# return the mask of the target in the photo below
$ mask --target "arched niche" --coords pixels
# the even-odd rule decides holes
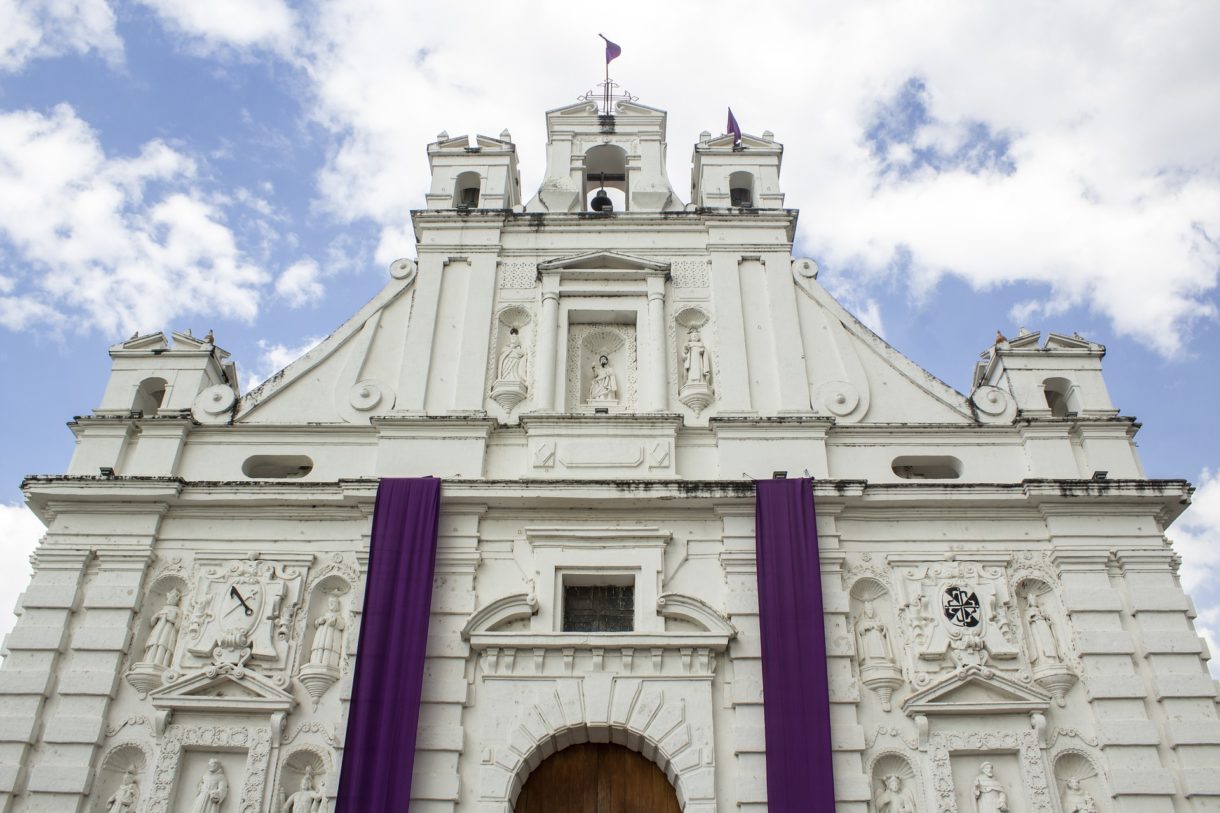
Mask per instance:
[[[453,204],[454,208],[474,209],[479,207],[481,192],[482,179],[479,173],[475,171],[466,171],[459,174],[455,180]]]
[[[1077,414],[1079,410],[1079,401],[1075,386],[1071,380],[1061,377],[1052,377],[1043,380],[1043,390],[1047,405],[1053,417],[1066,417]]]
[[[314,642],[320,631],[317,621],[332,611],[338,612],[344,623],[344,629],[338,633],[341,637],[341,644],[339,648],[341,655],[340,663],[334,665],[342,669],[346,661],[346,656],[351,641],[350,606],[352,586],[344,576],[337,573],[330,573],[320,579],[312,585],[307,601],[307,625],[303,639],[301,663],[310,663]],[[332,606],[332,600],[337,606]]]
[[[101,760],[92,791],[93,802],[89,809],[91,813],[112,813],[115,809],[130,811],[142,810],[146,797],[144,775],[147,767],[151,760],[151,755],[146,746],[135,742],[126,742],[114,745]],[[127,800],[133,797],[135,801],[126,808],[116,806],[119,800]],[[123,788],[129,779],[134,790]]]
[[[135,645],[132,650],[132,661],[143,661],[148,640],[156,617],[170,602],[172,594],[177,593],[177,605],[180,609],[175,646],[181,639],[183,625],[189,605],[188,586],[184,578],[174,572],[157,576],[147,589],[135,631]]]
[[[281,810],[287,801],[293,794],[305,789],[305,780],[308,779],[309,791],[328,797],[333,796],[332,789],[327,784],[334,759],[328,752],[317,746],[303,745],[291,750],[281,764],[276,785],[276,803],[275,810]]]
[[[1064,625],[1065,616],[1061,604],[1055,591],[1050,584],[1036,577],[1025,577],[1017,583],[1015,593],[1023,640],[1032,663],[1037,666],[1040,658],[1035,656],[1034,648],[1039,640],[1031,626],[1032,609],[1036,609],[1050,627],[1060,661],[1065,663],[1070,659],[1071,651],[1069,632]]]
[[[874,577],[862,577],[851,586],[849,593],[851,633],[855,646],[856,656],[855,660],[862,685],[876,693],[882,712],[891,712],[893,692],[905,684],[900,667],[900,643],[895,634],[896,628],[894,607],[888,588],[884,583]]]
[[[582,199],[586,210],[591,209],[591,202],[599,189],[604,189],[613,203],[613,211],[626,211],[628,206],[629,192],[627,169],[627,154],[623,148],[612,144],[601,144],[591,148],[584,154],[584,180],[582,192]]]
[[[918,775],[907,756],[898,752],[888,751],[878,755],[873,759],[870,774],[871,780],[870,784],[873,813],[908,813],[910,807],[915,809],[909,813],[922,813],[926,808],[923,802],[922,784]]]
[[[755,184],[753,174],[747,171],[735,171],[729,175],[730,199],[730,205],[734,207],[749,208],[754,206],[755,194]]]
[[[146,417],[155,416],[163,404],[168,384],[165,379],[158,377],[151,377],[141,381],[136,390],[131,409],[133,413],[137,412]]]
[[[1091,757],[1080,751],[1068,750],[1058,754],[1054,759],[1053,774],[1063,813],[1106,813],[1114,808],[1109,804],[1110,796],[1102,774]]]

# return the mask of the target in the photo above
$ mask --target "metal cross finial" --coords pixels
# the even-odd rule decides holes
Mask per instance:
[[[618,92],[620,85],[608,77],[605,81],[577,98],[581,101],[598,102],[601,106],[600,114],[604,116],[613,115],[613,105],[620,101],[627,101],[631,102],[638,101],[638,97],[626,91]]]

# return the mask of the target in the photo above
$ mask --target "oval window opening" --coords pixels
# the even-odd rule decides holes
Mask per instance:
[[[302,455],[256,455],[246,459],[242,466],[242,471],[247,477],[257,479],[291,479],[304,477],[313,470],[313,461],[309,457]]]
[[[900,456],[892,461],[892,470],[899,477],[905,479],[957,479],[961,477],[962,465],[961,460],[951,456]]]

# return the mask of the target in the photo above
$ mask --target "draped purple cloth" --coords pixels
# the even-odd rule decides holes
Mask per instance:
[[[432,478],[382,479],[376,499],[354,683],[337,798],[337,813],[370,813],[374,811],[408,811],[434,574],[441,480]]]
[[[831,813],[835,810],[830,729],[830,715],[820,565],[811,482],[809,478],[761,480],[756,483],[756,547],[763,678],[768,808],[773,813]]]

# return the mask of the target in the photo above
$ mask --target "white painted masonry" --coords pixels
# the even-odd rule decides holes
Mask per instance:
[[[338,787],[377,477],[437,475],[445,480],[429,649],[413,782],[414,812],[508,813],[529,772],[555,750],[582,741],[623,743],[663,767],[688,813],[767,810],[751,478],[813,475],[821,544],[838,806],[840,813],[1181,813],[1220,810],[1220,729],[1216,691],[1164,531],[1189,501],[1187,482],[1145,478],[1133,442],[1138,425],[1112,407],[1100,366],[1104,348],[1075,335],[1002,337],[982,355],[971,394],[961,395],[882,342],[824,291],[814,261],[791,257],[797,211],[782,208],[780,144],[771,136],[698,136],[688,205],[668,186],[664,112],[623,99],[607,117],[589,102],[549,111],[546,180],[533,198],[522,196],[512,137],[441,137],[427,149],[433,173],[426,209],[412,213],[418,258],[394,263],[385,289],[320,345],[254,391],[240,393],[235,367],[209,337],[145,335],[112,347],[113,374],[96,410],[71,422],[78,443],[67,474],[27,479],[26,500],[48,526],[0,674],[0,812],[182,811],[223,782],[221,813],[277,810],[302,787],[326,810]],[[634,584],[634,630],[614,634],[562,631],[564,583]],[[585,211],[602,184],[621,201],[612,213]]]

